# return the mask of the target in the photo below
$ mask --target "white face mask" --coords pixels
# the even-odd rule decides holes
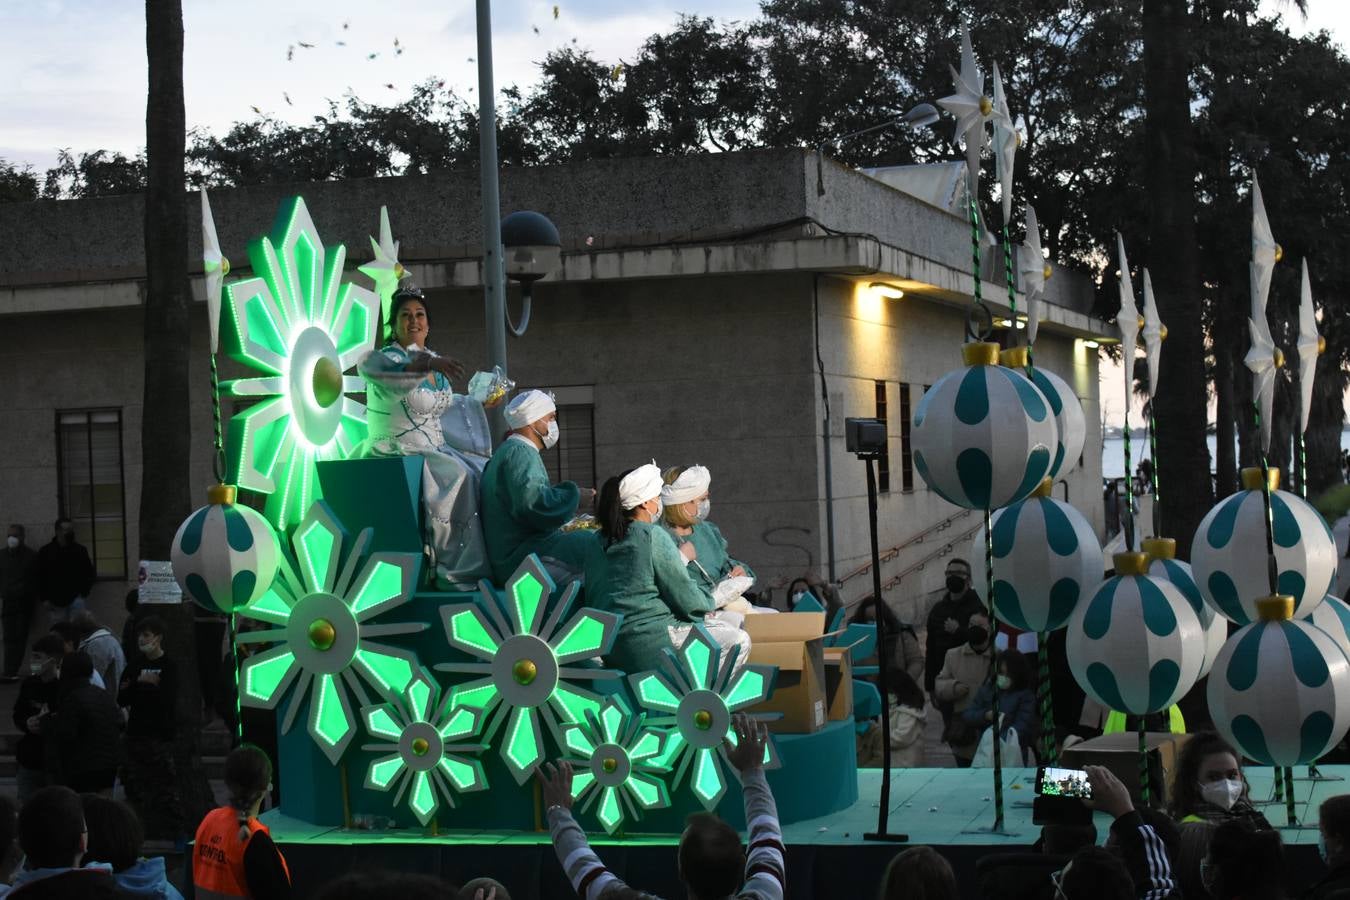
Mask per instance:
[[[549,422],[545,434],[539,436],[545,449],[550,449],[557,444],[559,437],[559,430],[556,420]]]
[[[1200,792],[1203,799],[1207,802],[1226,810],[1230,810],[1243,795],[1245,786],[1241,780],[1224,779],[1223,780],[1200,784]]]
[[[16,549],[20,544],[20,539],[16,536],[11,535],[7,537],[7,546],[11,549]]]
[[[658,497],[656,500],[656,506],[654,511],[651,511],[651,521],[655,523],[660,521],[664,508],[663,503]]]
[[[710,500],[704,499],[699,501],[696,512],[696,517],[700,520],[706,521],[710,513]]]

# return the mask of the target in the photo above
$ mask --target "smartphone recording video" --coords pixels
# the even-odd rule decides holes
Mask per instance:
[[[1083,800],[1091,798],[1091,787],[1085,770],[1053,767],[1043,767],[1038,770],[1035,786],[1035,793],[1041,796],[1067,798]]]

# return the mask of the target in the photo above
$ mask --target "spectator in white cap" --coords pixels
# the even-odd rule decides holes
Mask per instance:
[[[681,549],[692,545],[694,555],[688,565],[691,577],[708,592],[713,593],[718,585],[730,579],[750,579],[749,583],[741,581],[733,593],[738,597],[754,583],[755,575],[749,566],[728,556],[728,543],[716,525],[709,521],[710,505],[709,492],[711,477],[708,469],[700,464],[685,468],[675,467],[666,470],[661,495],[663,506],[663,523]]]
[[[728,623],[703,617],[714,609],[713,598],[692,580],[686,566],[694,551],[691,544],[683,554],[667,531],[659,525],[662,511],[661,491],[663,482],[660,470],[653,462],[609,479],[602,487],[597,506],[601,552],[590,555],[586,565],[586,601],[589,606],[623,614],[623,620],[611,653],[605,659],[606,665],[632,673],[658,666],[662,649],[681,645],[696,622],[704,625],[723,649],[737,648],[738,665],[747,662],[750,646],[749,635]]]
[[[540,453],[556,445],[558,438],[555,402],[549,393],[530,389],[514,397],[505,408],[505,420],[511,432],[497,448],[482,475],[480,505],[490,566],[494,582],[502,585],[530,553],[537,554],[558,584],[581,572],[588,552],[595,547],[594,534],[588,531],[562,532],[559,528],[577,515],[580,504],[592,505],[595,494],[594,489],[582,489],[574,482],[551,483]]]

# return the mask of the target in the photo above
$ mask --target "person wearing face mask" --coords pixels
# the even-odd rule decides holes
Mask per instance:
[[[95,579],[95,569],[86,548],[75,540],[74,525],[70,519],[63,517],[56,521],[54,539],[39,551],[37,562],[37,577],[40,596],[47,608],[50,622],[66,621],[84,609],[87,597]]]
[[[1195,735],[1183,745],[1176,766],[1169,811],[1178,823],[1210,822],[1218,824],[1235,819],[1245,819],[1257,828],[1271,829],[1270,823],[1250,802],[1247,784],[1242,772],[1238,755],[1224,739],[1214,732],[1203,732]]]
[[[1350,895],[1350,795],[1343,794],[1326,799],[1319,808],[1319,854],[1328,870],[1326,874],[1300,894],[1301,900],[1330,900]]]
[[[681,646],[695,623],[703,624],[723,649],[738,648],[737,666],[747,662],[751,643],[745,632],[721,620],[704,619],[714,608],[713,599],[692,580],[686,566],[687,560],[666,530],[660,526],[662,477],[654,462],[609,479],[602,488],[597,505],[599,523],[598,551],[588,555],[585,569],[587,605],[625,616],[610,654],[605,657],[605,665],[632,673],[649,669],[660,663],[662,649]]]
[[[966,560],[955,558],[947,563],[945,574],[945,593],[931,609],[927,619],[924,688],[930,695],[934,694],[936,679],[948,652],[969,642],[964,625],[972,614],[985,612],[984,607],[977,594],[971,589],[971,567]],[[946,722],[950,720],[951,710],[949,705],[938,703]]]
[[[57,703],[59,670],[65,647],[59,637],[49,633],[36,640],[31,649],[28,675],[20,682],[18,694],[13,710],[13,722],[22,734],[15,748],[17,792],[20,806],[35,792],[49,783],[43,732],[42,717],[55,708]]]
[[[594,534],[586,530],[563,532],[561,527],[594,502],[595,491],[570,481],[552,484],[540,453],[553,448],[559,439],[556,404],[551,394],[538,390],[527,390],[514,397],[504,409],[505,420],[510,430],[506,439],[496,449],[482,476],[481,503],[490,566],[494,582],[504,585],[528,554],[536,553],[558,585],[580,573],[594,544]]]
[[[990,676],[993,649],[988,619],[983,612],[976,612],[967,619],[962,630],[968,639],[966,643],[948,650],[935,680],[935,695],[938,701],[947,705],[952,711],[951,720],[944,729],[943,740],[948,743],[959,767],[970,767],[983,728],[967,721],[962,714],[974,702],[976,693]]]
[[[3,672],[0,681],[13,681],[17,679],[38,598],[36,563],[36,552],[25,544],[25,530],[22,525],[13,524],[9,526],[5,547],[0,550],[0,628],[3,632],[4,648]]]
[[[969,704],[960,714],[968,725],[981,731],[998,723],[998,737],[1002,738],[1009,728],[1015,728],[1024,753],[1034,751],[1038,730],[1038,719],[1030,665],[1025,656],[1016,650],[1007,650],[997,656],[997,671],[998,707],[994,708],[994,685],[986,678]],[[1022,761],[1005,761],[1004,764],[1019,765]]]
[[[454,393],[452,379],[464,376],[463,365],[428,348],[429,322],[425,298],[419,289],[408,285],[395,292],[391,301],[389,340],[382,348],[364,355],[357,367],[367,386],[369,436],[357,453],[369,457],[420,456],[423,462],[422,503],[424,514],[424,538],[433,560],[429,569],[440,589],[456,585],[471,586],[490,573],[478,506],[479,478],[491,451],[487,420],[482,404],[473,397]]]
[[[716,525],[708,520],[710,509],[709,489],[711,477],[707,467],[696,465],[685,468],[675,467],[666,470],[661,495],[663,507],[662,522],[679,547],[692,546],[694,555],[687,565],[693,580],[711,594],[718,585],[729,578],[756,577],[749,566],[728,556],[728,543]]]
[[[127,667],[121,682],[119,702],[126,712],[125,764],[122,777],[128,801],[136,810],[145,826],[147,836],[158,839],[177,839],[185,833],[177,791],[176,765],[173,751],[176,733],[180,672],[176,661],[167,654],[164,646],[165,632],[163,621],[150,614],[140,621],[137,637],[138,657]]]

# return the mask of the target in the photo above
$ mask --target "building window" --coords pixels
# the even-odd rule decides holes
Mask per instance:
[[[889,492],[890,488],[889,447],[877,459],[877,469],[878,491],[882,493]],[[875,417],[885,423],[887,422],[887,408],[886,385],[885,381],[874,381],[875,399]]]
[[[71,519],[78,541],[87,548],[94,562],[97,577],[101,579],[123,579],[127,578],[125,496],[122,447],[122,410],[109,410],[66,410],[57,412],[57,449],[60,514]]]
[[[907,383],[899,383],[900,416],[900,433],[902,464],[902,492],[911,492],[914,488],[914,475],[911,438],[912,413],[911,402],[911,386]]]
[[[572,386],[554,389],[560,440],[553,448],[543,451],[541,455],[551,480],[555,483],[571,480],[584,490],[596,488],[595,438],[593,389],[588,386]]]

